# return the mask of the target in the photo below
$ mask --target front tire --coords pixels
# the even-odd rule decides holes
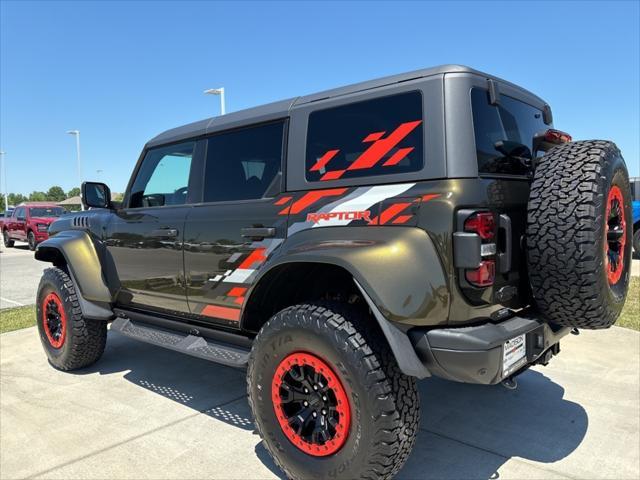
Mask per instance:
[[[7,230],[4,230],[3,233],[3,241],[4,245],[6,248],[10,248],[14,246],[14,240],[11,240],[9,234]]]
[[[66,272],[58,268],[48,268],[44,272],[40,282],[37,295],[37,325],[41,341],[49,361],[55,368],[66,371],[74,370],[89,366],[97,361],[102,355],[105,348],[107,333],[107,322],[87,319],[83,318],[74,283]]]
[[[262,328],[254,342],[249,362],[248,377],[249,400],[257,428],[267,450],[281,469],[292,479],[356,478],[389,479],[401,469],[413,448],[419,424],[419,402],[415,378],[402,375],[385,340],[373,327],[374,320],[362,312],[344,304],[333,302],[290,306],[273,316]]]
[[[29,230],[27,238],[29,249],[34,252],[37,246],[37,243],[34,232]]]

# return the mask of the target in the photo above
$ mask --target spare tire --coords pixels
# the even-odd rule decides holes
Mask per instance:
[[[572,142],[553,148],[537,161],[529,198],[526,239],[528,272],[535,305],[548,322],[559,325],[589,329],[607,328],[614,324],[624,304],[629,282],[632,239],[631,196],[627,169],[619,150],[613,142],[591,140]]]

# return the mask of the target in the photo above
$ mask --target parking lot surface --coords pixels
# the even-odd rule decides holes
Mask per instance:
[[[47,268],[49,265],[34,259],[34,252],[30,251],[26,245],[21,243],[16,242],[16,247],[10,248],[0,247],[0,309],[16,307],[35,303],[36,292],[43,269]]]
[[[94,367],[75,373],[58,372],[48,365],[34,327],[0,336],[0,436],[1,440],[0,475],[3,479],[22,478],[96,479],[183,478],[258,479],[278,478],[279,474],[252,427],[243,372],[137,342],[110,331],[106,353]],[[562,342],[562,353],[547,367],[535,367],[520,377],[518,390],[452,383],[430,378],[420,383],[422,410],[421,429],[414,452],[399,477],[404,479],[575,478],[639,479],[640,475],[640,420],[639,415],[640,333],[615,327],[604,331],[583,331],[579,337],[570,336]]]

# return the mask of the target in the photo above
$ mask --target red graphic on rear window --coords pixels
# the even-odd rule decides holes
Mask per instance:
[[[379,164],[382,159],[387,155],[404,139],[417,127],[422,123],[422,120],[401,123],[397,128],[385,137],[386,132],[382,131],[370,133],[363,139],[363,143],[373,143],[345,169],[339,170],[327,170],[319,180],[323,181],[336,180],[342,177],[347,171],[369,169]],[[333,149],[328,151],[318,159],[314,165],[308,170],[312,172],[322,171],[329,163],[340,151],[339,149]],[[414,147],[400,148],[395,152],[383,164],[383,166],[395,166],[414,150]]]

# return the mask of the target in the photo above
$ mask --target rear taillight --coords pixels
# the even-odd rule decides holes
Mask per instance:
[[[467,232],[477,233],[482,240],[489,240],[494,238],[496,225],[493,213],[489,212],[480,212],[472,215],[464,222],[464,230]]]
[[[465,268],[464,273],[466,281],[470,284],[476,287],[487,287],[493,285],[495,278],[496,264],[495,260],[496,248],[496,221],[495,216],[492,212],[486,211],[468,212],[469,214],[464,221],[463,226],[464,232],[468,234],[476,234],[480,241],[476,243],[474,249],[479,248],[479,252],[476,253],[477,263],[475,263],[474,268]]]
[[[559,144],[564,143],[568,143],[572,141],[572,137],[568,133],[553,129],[549,129],[545,132],[544,137],[545,141],[552,143]]]
[[[495,260],[482,260],[478,268],[474,269],[469,269],[465,271],[465,279],[471,284],[478,287],[485,287],[490,286],[494,283],[495,277]]]

